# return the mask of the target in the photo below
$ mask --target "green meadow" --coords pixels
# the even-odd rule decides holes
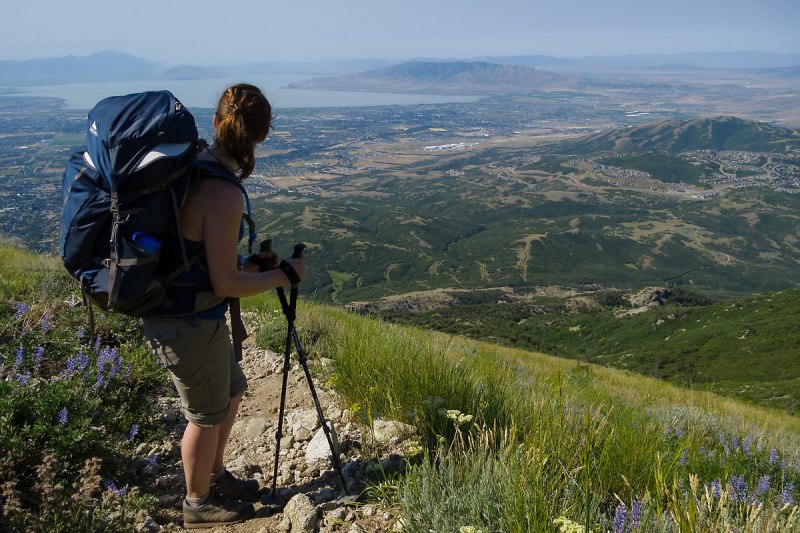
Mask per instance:
[[[298,312],[300,335],[307,343],[315,378],[338,391],[342,403],[368,428],[378,418],[401,420],[417,429],[405,446],[407,466],[402,475],[376,476],[361,498],[398,509],[405,532],[643,531],[800,531],[800,421],[786,412],[686,388],[634,373],[362,317],[306,300],[304,292]],[[86,335],[86,310],[72,304],[76,288],[55,259],[4,246],[0,250],[0,356],[3,378],[0,382],[0,484],[4,501],[2,520],[15,531],[122,531],[131,529],[135,514],[142,509],[152,512],[157,507],[144,466],[133,459],[136,446],[164,438],[166,429],[155,415],[155,400],[171,390],[167,379],[144,348],[137,320],[108,315],[93,340]],[[272,294],[245,300],[245,306],[256,318],[257,342],[271,347],[282,328],[275,322],[277,303]],[[322,356],[332,363],[318,365]]]

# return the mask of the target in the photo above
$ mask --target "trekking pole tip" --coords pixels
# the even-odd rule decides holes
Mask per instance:
[[[296,244],[295,244],[291,258],[298,258],[302,257],[304,250],[306,247],[305,243],[300,242]]]

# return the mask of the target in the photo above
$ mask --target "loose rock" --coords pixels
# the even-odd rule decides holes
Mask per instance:
[[[284,515],[290,520],[292,533],[311,533],[316,529],[317,523],[317,513],[315,508],[308,497],[304,494],[297,494],[288,502],[284,510]]]

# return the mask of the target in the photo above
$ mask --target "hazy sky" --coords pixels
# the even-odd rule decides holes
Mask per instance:
[[[111,49],[166,63],[208,65],[254,61],[306,61],[355,58],[409,59],[414,57],[465,58],[488,55],[546,54],[563,57],[570,56],[756,50],[800,53],[800,0],[325,0],[78,0],[73,2],[46,0],[2,0],[0,14],[4,26],[0,35],[0,59],[21,59],[83,55]]]

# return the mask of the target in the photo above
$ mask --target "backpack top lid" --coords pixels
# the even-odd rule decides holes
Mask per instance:
[[[102,174],[109,191],[115,192],[125,177],[142,168],[152,161],[164,157],[176,157],[189,151],[196,145],[198,134],[194,117],[170,91],[143,92],[122,96],[113,96],[100,101],[88,114],[85,158]]]

